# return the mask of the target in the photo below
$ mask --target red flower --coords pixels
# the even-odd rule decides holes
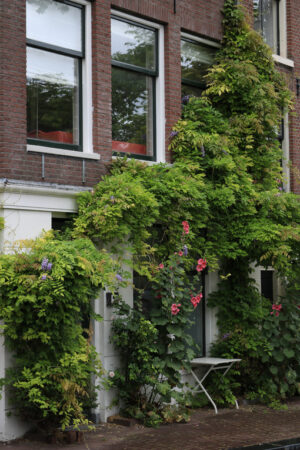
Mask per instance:
[[[173,305],[172,303],[171,310],[171,314],[173,315],[177,315],[180,311],[179,306],[180,308],[181,304],[178,304],[174,303]]]
[[[187,221],[183,221],[182,223],[183,227],[183,234],[189,234],[189,225]]]
[[[198,264],[196,268],[196,269],[198,272],[203,270],[205,269],[207,264],[206,259],[199,258],[201,259],[198,260]]]
[[[194,308],[196,308],[198,304],[198,302],[199,304],[203,296],[203,294],[201,293],[196,296],[197,297],[191,296],[191,303],[193,304]]]
[[[183,256],[183,251],[179,251],[178,254],[179,256]]]
[[[164,264],[162,263],[160,263],[158,267],[159,269],[163,269],[164,268]]]

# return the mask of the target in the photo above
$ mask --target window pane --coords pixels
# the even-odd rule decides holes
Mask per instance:
[[[274,2],[274,0],[253,0],[254,16],[254,29],[260,33],[267,44],[275,51],[276,49],[276,42],[277,38],[276,33],[276,14],[277,14]]]
[[[151,70],[156,70],[156,32],[142,27],[125,22],[116,19],[112,19],[112,60],[134,65],[143,68]]]
[[[27,29],[27,38],[41,42],[65,48],[82,52],[82,41],[81,37],[82,29],[82,21],[81,17],[82,9],[51,0],[27,0],[26,5]]]
[[[261,273],[261,294],[266,298],[273,302],[273,271],[267,270],[262,270]]]
[[[182,84],[182,97],[200,97],[202,93],[205,89],[205,87],[201,88],[188,85]]]
[[[215,53],[215,48],[206,46],[199,43],[182,40],[181,43],[181,64],[182,78],[196,82],[205,83],[204,77],[206,74],[209,67],[213,64]]]
[[[152,156],[153,152],[153,100],[154,96],[153,87],[153,79],[143,74],[112,67],[112,130],[113,150],[119,152],[127,152]]]
[[[57,142],[73,144],[79,144],[79,111],[78,88],[78,60],[74,58],[61,55],[46,51],[28,47],[27,50],[27,136],[30,138],[35,138]]]

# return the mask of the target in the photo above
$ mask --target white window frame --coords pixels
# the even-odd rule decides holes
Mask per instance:
[[[113,16],[127,19],[139,24],[154,28],[158,30],[158,61],[159,73],[156,79],[155,87],[156,89],[155,101],[156,105],[155,115],[156,119],[156,159],[152,161],[139,159],[139,161],[143,161],[149,164],[158,163],[164,163],[165,161],[165,96],[164,73],[164,26],[117,10],[112,9],[111,13]],[[129,156],[134,158],[134,154]]]
[[[69,150],[31,144],[27,144],[27,152],[33,152],[56,155],[69,156],[85,159],[91,159],[100,160],[100,155],[93,152],[93,115],[92,92],[92,41],[91,43],[92,26],[91,3],[85,0],[71,0],[75,3],[85,6],[85,56],[82,61],[82,143],[82,151]]]

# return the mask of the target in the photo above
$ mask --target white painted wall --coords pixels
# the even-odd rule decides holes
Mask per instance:
[[[76,212],[75,193],[54,189],[44,189],[40,187],[18,186],[14,185],[12,186],[0,186],[0,213],[5,221],[5,227],[0,233],[0,251],[5,253],[12,251],[14,247],[14,243],[19,240],[35,238],[41,234],[43,230],[47,231],[51,228],[52,216],[52,212]],[[23,422],[13,414],[13,405],[10,404],[7,394],[4,389],[0,403],[0,441],[9,441],[17,438],[23,435],[29,429],[29,424]],[[6,368],[11,365],[11,358],[9,353],[5,347],[3,337],[0,336],[0,377],[4,377]]]

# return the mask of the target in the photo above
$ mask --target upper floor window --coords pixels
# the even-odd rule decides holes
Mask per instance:
[[[27,30],[27,133],[28,143],[43,146],[74,150],[82,150],[83,139],[82,124],[82,67],[85,55],[85,23],[84,16],[85,10],[84,5],[66,0],[61,1],[49,0],[26,0]]]
[[[182,86],[182,97],[187,96],[200,96],[206,87],[205,75],[207,74],[208,69],[213,63],[217,44],[213,43],[212,46],[205,43],[194,40],[184,36],[181,40],[181,64]]]
[[[148,25],[143,21],[136,21],[122,15],[112,15],[111,27],[112,75],[112,148],[114,152],[123,152],[132,154],[136,157],[148,160],[156,160],[158,117],[157,92],[160,77],[159,56],[159,29]]]
[[[280,0],[253,0],[254,16],[254,29],[260,33],[263,37],[265,41],[272,49],[275,54],[280,54]]]

